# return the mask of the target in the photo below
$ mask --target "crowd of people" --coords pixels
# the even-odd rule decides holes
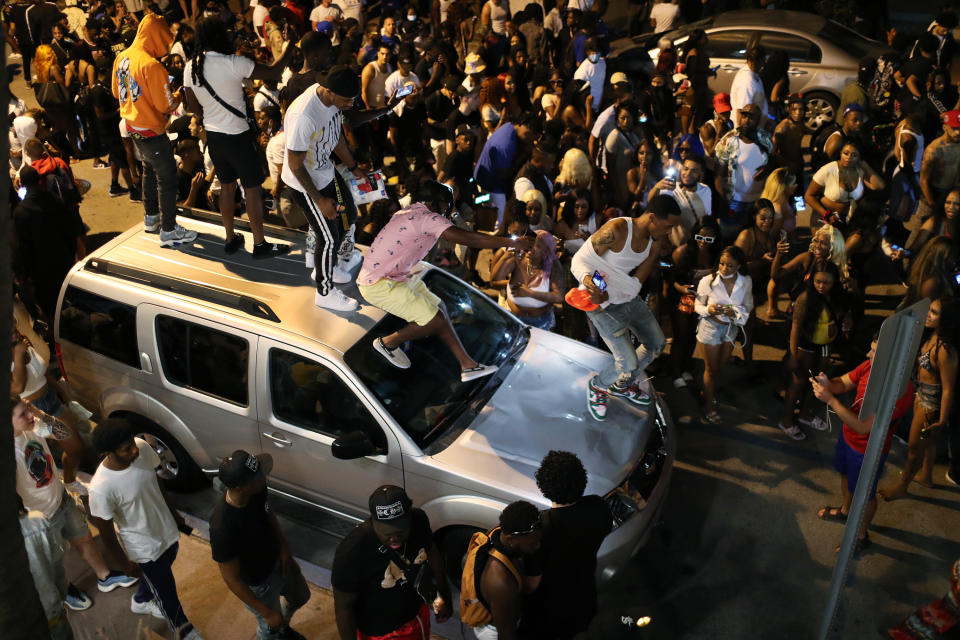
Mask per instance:
[[[465,351],[439,299],[411,271],[424,258],[473,282],[527,324],[609,349],[613,359],[582,390],[591,419],[604,421],[616,398],[643,407],[651,403],[645,382],[653,373],[699,397],[699,412],[681,408],[678,421],[722,425],[717,387],[738,345],[748,375],[760,380],[753,354],[757,339],[787,346],[780,377],[784,407],[774,424],[793,441],[830,428],[816,401],[824,402],[844,422],[834,465],[843,478],[843,504],[819,511],[822,520],[845,520],[872,425],[856,417],[873,359],[865,289],[888,272],[907,287],[900,309],[927,297],[932,300],[911,386],[897,404],[891,436],[902,421],[910,455],[898,482],[879,491],[888,501],[906,495],[911,482],[932,485],[937,439],[947,436],[951,463],[945,479],[955,486],[960,470],[955,399],[960,325],[960,98],[950,79],[957,15],[943,10],[914,42],[900,43],[900,54],[862,60],[857,78],[843,91],[835,122],[808,132],[805,96],[791,92],[786,53],[752,41],[728,93],[711,91],[710,38],[698,28],[676,42],[663,37],[649,76],[606,68],[611,41],[602,0],[539,3],[384,0],[373,13],[362,0],[254,0],[250,3],[120,0],[24,0],[3,6],[6,41],[22,62],[7,69],[24,74],[38,108],[13,95],[8,107],[17,303],[12,392],[24,505],[79,548],[105,590],[143,580],[130,608],[165,617],[183,638],[200,636],[180,610],[170,567],[177,552],[175,513],[145,475],[135,501],[124,475],[155,461],[124,425],[100,424],[94,434],[103,460],[89,489],[76,482],[78,409],[69,403],[69,389],[49,371],[48,335],[64,276],[87,253],[82,202],[87,183],[76,179],[70,166],[82,158],[111,173],[109,195],[143,205],[145,233],[157,233],[163,249],[191,244],[197,233],[177,223],[178,205],[221,212],[226,256],[247,250],[235,216],[248,217],[253,259],[281,257],[292,247],[265,239],[265,220],[307,231],[305,265],[316,283],[316,306],[347,315],[366,302],[409,323],[370,345],[391,367],[410,367],[403,345],[430,334],[440,338],[459,362],[463,382],[495,372]],[[284,621],[309,596],[263,498],[261,463],[240,451],[221,466],[228,508],[218,511],[213,555],[232,591],[257,615],[261,637],[294,637]],[[434,554],[425,516],[389,486],[371,498],[371,520],[340,545],[345,556],[381,549],[367,576],[333,570],[341,637],[376,637],[429,617],[423,598],[407,592],[402,606],[376,586],[387,560],[401,575]],[[475,546],[493,551],[476,567],[479,637],[515,637],[520,593],[537,590],[538,562],[512,562],[535,551],[544,519],[529,505],[509,505],[499,530]],[[128,558],[122,571],[110,571],[63,488],[89,497],[88,516],[119,535]],[[649,28],[666,34],[690,12],[664,1],[650,10]],[[270,561],[251,553],[237,526],[273,539]],[[62,597],[71,608],[89,607],[90,598],[72,586]],[[386,522],[396,519],[419,550],[411,555]],[[48,440],[63,454],[63,484],[54,470]],[[449,615],[449,594],[440,589],[437,616]],[[348,295],[341,286],[355,282],[362,301]],[[144,503],[134,518],[126,509],[132,501]],[[853,406],[835,397],[856,390]],[[858,546],[869,545],[866,520]]]

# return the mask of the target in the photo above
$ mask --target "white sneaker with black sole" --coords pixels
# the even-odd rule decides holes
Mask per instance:
[[[336,311],[353,311],[358,308],[358,304],[356,300],[347,296],[342,291],[332,287],[327,295],[322,295],[319,291],[315,295],[315,302],[316,306]]]
[[[148,614],[159,619],[164,619],[165,617],[162,611],[153,599],[143,602],[138,602],[131,596],[130,607],[131,611],[136,614]]]
[[[373,348],[381,355],[392,365],[401,369],[407,369],[412,365],[407,354],[402,351],[399,346],[392,349],[386,346],[381,338],[376,338],[373,342]]]
[[[196,231],[186,229],[180,225],[176,225],[173,230],[167,231],[160,230],[160,243],[161,247],[170,247],[193,243],[196,239],[198,235]]]

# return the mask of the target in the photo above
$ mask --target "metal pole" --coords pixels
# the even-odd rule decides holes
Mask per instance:
[[[827,640],[840,605],[841,590],[846,583],[856,540],[863,520],[869,492],[877,474],[882,449],[889,429],[894,407],[906,387],[907,380],[912,370],[930,301],[926,299],[884,320],[882,327],[864,401],[859,417],[863,421],[871,415],[875,415],[867,446],[833,573],[826,605],[817,638]]]

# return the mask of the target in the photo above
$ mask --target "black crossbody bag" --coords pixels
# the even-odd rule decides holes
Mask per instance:
[[[385,553],[395,561],[404,573],[405,578],[410,581],[415,591],[423,600],[427,604],[431,606],[438,595],[438,588],[428,561],[416,566],[404,556],[387,545],[381,545],[379,549],[381,553]],[[415,575],[411,578],[411,573]]]

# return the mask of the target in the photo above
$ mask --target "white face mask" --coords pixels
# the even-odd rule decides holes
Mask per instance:
[[[588,56],[588,58],[591,63],[597,63],[600,57],[598,53],[593,53]]]
[[[732,272],[734,273],[728,275],[720,274],[721,278],[725,280],[728,280],[733,278],[737,276],[737,272]]]
[[[417,20],[417,16],[414,14],[410,15],[407,15],[407,20],[411,22],[413,22]]]

